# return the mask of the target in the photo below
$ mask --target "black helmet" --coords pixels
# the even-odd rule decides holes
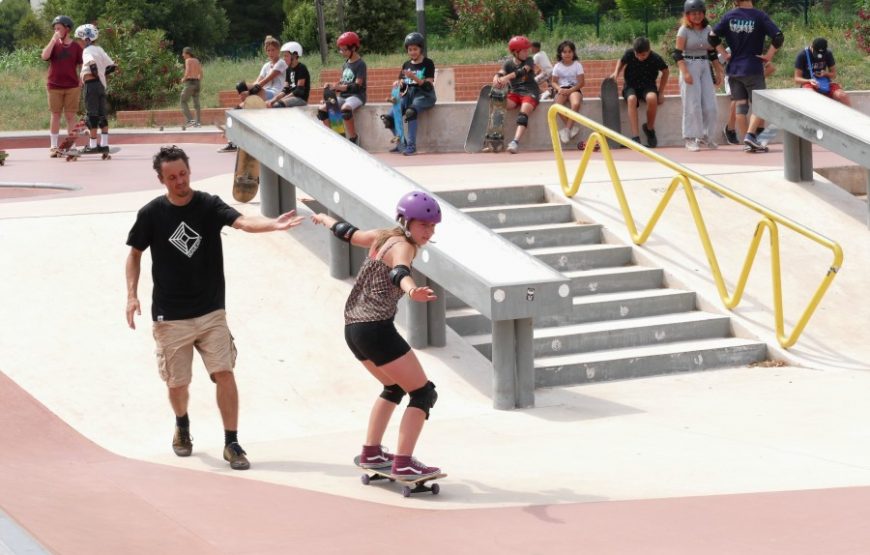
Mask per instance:
[[[71,30],[73,28],[74,24],[71,18],[67,16],[63,15],[58,15],[60,16],[55,17],[52,23],[52,27],[57,24],[61,24]]]
[[[684,7],[684,13],[695,12],[695,11],[704,12],[706,11],[706,7],[703,0],[686,0]]]
[[[407,35],[404,40],[404,46],[407,50],[408,45],[414,45],[418,46],[422,49],[424,46],[424,39],[423,35],[418,32],[412,32]]]

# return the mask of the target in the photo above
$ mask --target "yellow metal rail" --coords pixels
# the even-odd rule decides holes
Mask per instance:
[[[770,236],[772,285],[776,333],[780,345],[785,348],[793,347],[843,263],[843,251],[839,244],[735,192],[730,190],[683,166],[672,161],[588,118],[561,105],[553,104],[548,113],[548,123],[562,189],[566,196],[573,197],[578,191],[595,146],[599,145],[627,227],[635,244],[641,245],[648,239],[673,195],[679,186],[683,188],[721,300],[728,309],[736,307],[740,302],[765,229]],[[692,181],[759,214],[760,218],[733,293],[729,294],[692,186]],[[790,335],[786,335],[784,331],[779,239],[779,226],[786,227],[832,251],[833,261]],[[676,172],[664,196],[655,209],[643,232],[639,233],[613,160],[606,138],[613,140]],[[557,115],[571,119],[592,130],[574,180],[569,184],[557,126]]]

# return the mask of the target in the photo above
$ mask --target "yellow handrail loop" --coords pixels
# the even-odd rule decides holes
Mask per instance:
[[[594,149],[598,144],[610,178],[627,228],[634,243],[641,246],[648,239],[678,187],[682,186],[703,248],[721,300],[727,309],[733,309],[740,303],[765,230],[769,233],[775,324],[777,339],[783,348],[789,348],[795,344],[843,263],[843,251],[839,244],[693,171],[662,156],[618,133],[562,105],[552,104],[547,116],[561,187],[566,197],[573,197],[578,191]],[[729,294],[692,185],[693,182],[758,213],[760,217],[733,294]],[[789,336],[784,333],[779,226],[790,229],[832,251],[834,259]],[[663,197],[656,207],[642,233],[639,234],[606,138],[619,143],[676,172]],[[557,125],[558,114],[591,129],[575,178],[569,183]]]

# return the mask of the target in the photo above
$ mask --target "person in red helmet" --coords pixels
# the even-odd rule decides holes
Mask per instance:
[[[351,31],[341,34],[337,40],[337,46],[341,54],[346,60],[342,68],[342,72],[338,82],[324,85],[334,89],[338,94],[347,137],[353,143],[359,145],[359,137],[356,131],[353,112],[365,104],[366,94],[367,68],[359,53],[361,42],[359,36],[355,33]],[[318,107],[317,117],[326,127],[330,127],[326,103],[322,102]]]
[[[363,468],[391,468],[390,472],[395,479],[411,481],[441,473],[439,468],[425,465],[412,456],[423,426],[438,397],[434,383],[429,380],[413,350],[397,331],[394,322],[398,302],[406,295],[414,302],[431,302],[437,298],[430,286],[417,286],[411,273],[412,260],[429,241],[442,217],[439,203],[428,193],[418,190],[405,193],[396,204],[396,227],[384,229],[359,230],[351,224],[321,213],[311,217],[314,223],[329,228],[338,239],[369,250],[345,306],[345,340],[352,353],[383,387],[373,405],[359,463]],[[395,456],[383,447],[382,440],[392,414],[407,393],[410,399],[400,424],[397,451]]]
[[[528,124],[529,115],[534,111],[539,102],[540,89],[534,77],[540,70],[529,55],[532,44],[530,40],[523,36],[515,36],[509,42],[508,46],[511,56],[493,78],[493,87],[500,87],[509,86],[506,108],[510,110],[518,108],[517,125],[514,138],[507,146],[507,151],[513,154],[518,152],[519,142],[525,131]]]

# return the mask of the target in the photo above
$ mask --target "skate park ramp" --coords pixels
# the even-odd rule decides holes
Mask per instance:
[[[2,461],[0,508],[53,553],[283,553],[289,545],[324,552],[352,549],[363,537],[374,548],[392,545],[393,539],[372,538],[371,529],[389,519],[412,519],[438,531],[418,539],[421,554],[473,548],[480,552],[570,552],[580,546],[602,553],[661,552],[860,552],[870,539],[860,516],[870,505],[870,451],[862,423],[870,417],[862,396],[868,385],[866,344],[858,333],[866,320],[864,209],[821,180],[807,186],[781,185],[776,159],[753,166],[726,153],[715,163],[699,164],[708,175],[803,220],[844,244],[845,267],[796,350],[801,366],[743,368],[538,391],[535,410],[492,411],[489,362],[448,330],[447,346],[417,351],[423,365],[439,389],[439,401],[421,439],[418,456],[447,470],[440,495],[403,499],[394,487],[363,487],[350,461],[362,441],[368,410],[378,390],[343,345],[341,313],[351,281],[328,278],[328,232],[306,225],[285,234],[248,235],[227,228],[224,238],[228,316],[240,353],[237,371],[241,396],[240,438],[253,463],[248,473],[232,473],[221,459],[222,435],[211,386],[197,362],[190,409],[196,453],[190,459],[177,459],[169,448],[173,423],[154,361],[148,318],[138,318],[135,332],[125,327],[124,241],[138,209],[161,191],[159,186],[126,192],[119,178],[112,192],[0,204],[3,300],[0,339],[3,442],[12,446]],[[495,185],[557,182],[551,159],[531,155],[515,161],[420,156],[399,170],[428,188],[464,188],[469,180]],[[668,260],[673,277],[697,274],[699,254],[675,226],[641,254]],[[587,192],[575,201],[606,224],[616,219],[603,168],[593,168]],[[625,158],[639,197],[653,203],[667,178],[645,164]],[[743,317],[762,337],[767,330],[765,295],[757,294]],[[229,159],[225,173],[194,185],[230,200]],[[147,149],[121,171],[150,174]],[[143,271],[139,291],[147,306],[151,275]],[[833,198],[855,218],[824,208]],[[739,220],[717,225],[738,234]],[[397,428],[391,426],[386,440],[394,446]],[[535,472],[519,454],[535,456]],[[694,277],[700,289],[711,286],[704,277]],[[255,215],[257,204],[238,208]]]

